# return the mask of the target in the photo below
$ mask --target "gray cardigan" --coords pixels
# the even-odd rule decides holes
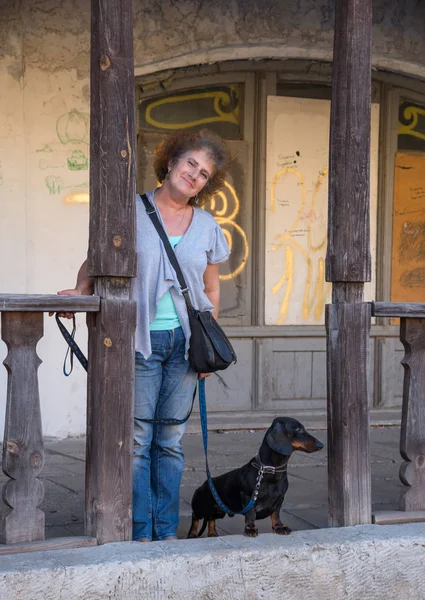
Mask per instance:
[[[189,348],[190,330],[186,306],[175,272],[170,263],[162,243],[155,228],[147,214],[141,198],[136,195],[136,226],[137,276],[132,280],[131,296],[137,303],[137,319],[135,345],[136,351],[141,353],[146,360],[151,354],[151,348],[149,327],[156,315],[158,301],[166,291],[170,291],[186,340],[186,356]],[[175,248],[175,252],[187,284],[191,301],[194,307],[200,310],[213,310],[213,306],[204,292],[203,275],[207,265],[219,263],[227,259],[230,253],[229,247],[221,229],[212,216],[203,209],[194,207],[192,220],[186,232]],[[155,208],[154,191],[149,191],[146,195]],[[159,218],[162,222],[158,209],[157,211]]]

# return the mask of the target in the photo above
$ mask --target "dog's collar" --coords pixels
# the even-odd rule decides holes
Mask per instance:
[[[282,473],[287,471],[287,464],[277,467],[269,465],[265,465],[261,462],[260,457],[258,453],[251,463],[253,466],[264,474],[269,474],[273,475],[277,473]]]

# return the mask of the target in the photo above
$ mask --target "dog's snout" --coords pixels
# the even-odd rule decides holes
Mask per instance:
[[[316,446],[317,450],[319,450],[323,449],[324,445],[318,440],[316,440]]]

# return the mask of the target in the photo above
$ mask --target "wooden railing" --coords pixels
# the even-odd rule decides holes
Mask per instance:
[[[402,408],[400,447],[400,453],[403,461],[400,467],[400,480],[407,487],[400,499],[400,511],[374,513],[374,523],[390,523],[414,521],[425,521],[425,304],[419,303],[397,303],[375,302],[372,306],[372,315],[376,317],[389,317],[400,318],[400,339],[406,351],[402,363],[404,370],[403,403]]]
[[[44,513],[38,508],[44,497],[43,485],[39,478],[44,464],[44,456],[37,371],[40,361],[35,349],[43,334],[43,312],[75,312],[100,313],[101,300],[98,296],[0,295],[1,335],[7,346],[8,353],[4,363],[8,372],[6,413],[3,452],[3,470],[9,479],[3,486],[3,500],[6,506],[0,529],[0,554],[41,549],[86,546],[113,540],[128,539],[128,532],[121,532],[122,527],[116,525],[113,517],[117,515],[116,498],[108,489],[117,482],[127,487],[131,484],[127,476],[123,481],[121,455],[115,461],[111,449],[94,453],[92,446],[104,446],[105,415],[89,416],[94,411],[88,398],[89,428],[87,432],[86,493],[86,536],[45,540]],[[400,479],[407,488],[401,499],[400,511],[374,513],[373,520],[377,523],[389,523],[425,520],[425,304],[401,304],[376,302],[371,304],[371,314],[375,317],[400,317],[400,338],[406,351],[402,363],[405,370],[401,429],[400,450],[403,461],[400,468]],[[337,480],[330,481],[330,489],[341,489]],[[365,487],[365,504],[370,501],[370,492]],[[127,411],[130,419],[132,413],[128,406],[122,406],[123,412]],[[94,524],[98,519],[102,525],[96,529]]]
[[[3,512],[0,530],[0,554],[45,548],[97,545],[96,538],[89,536],[64,538],[45,541],[45,522],[44,513],[38,508],[44,497],[44,486],[38,478],[42,471],[44,462],[44,454],[37,369],[41,362],[36,351],[37,344],[43,336],[43,313],[60,311],[71,312],[99,312],[100,298],[96,296],[18,295],[0,295],[1,329],[1,336],[7,346],[8,352],[4,363],[8,372],[6,410],[2,465],[3,471],[9,479],[3,486],[3,500],[7,507]]]

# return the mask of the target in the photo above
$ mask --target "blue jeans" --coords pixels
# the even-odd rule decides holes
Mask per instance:
[[[135,378],[135,416],[133,478],[133,539],[147,538],[155,540],[162,540],[175,535],[179,519],[179,492],[184,463],[181,440],[187,425],[163,425],[146,423],[136,418],[155,419],[171,418],[182,419],[189,413],[197,380],[197,375],[184,357],[185,349],[185,338],[181,327],[172,330],[156,331],[151,332],[152,355],[146,361],[140,353],[136,353]]]

